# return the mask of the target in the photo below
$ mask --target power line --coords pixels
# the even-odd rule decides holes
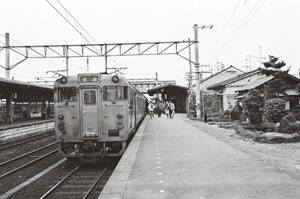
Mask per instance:
[[[222,47],[218,54],[220,54],[222,50],[224,50],[231,44],[234,39],[238,37],[238,36],[242,31],[248,24],[262,7],[266,0],[262,0],[264,1],[260,4],[258,4],[262,1],[258,0],[249,12],[248,14],[235,30],[232,33],[226,42],[224,42]]]
[[[99,43],[90,35],[92,34],[89,34],[87,30],[80,24],[78,20],[76,20],[76,18],[67,10],[69,9],[65,9],[67,8],[58,0],[56,0],[61,6],[72,18],[82,29],[83,31],[84,29],[84,31],[95,43]]]
[[[87,42],[90,44],[91,44],[85,36],[71,23],[58,9],[52,4],[47,0],[46,0],[51,7],[67,22],[75,31],[83,37],[86,41]]]
[[[216,41],[215,42],[213,46],[210,50],[207,56],[208,57],[209,55],[217,45],[219,41],[223,35],[225,31],[225,30],[228,26],[233,18],[233,17],[237,11],[239,6],[241,2],[241,0],[238,0],[238,1],[233,10],[231,15],[230,16],[227,20],[221,31],[218,36]]]

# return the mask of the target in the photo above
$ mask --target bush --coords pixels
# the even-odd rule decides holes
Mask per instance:
[[[261,122],[262,120],[262,114],[260,108],[261,110],[262,104],[262,98],[259,91],[255,89],[253,89],[249,91],[243,101],[243,112],[247,118],[249,118],[251,124],[255,124]]]
[[[277,98],[272,98],[267,101],[264,107],[264,115],[267,120],[274,123],[279,122],[285,114],[285,102],[283,99]]]

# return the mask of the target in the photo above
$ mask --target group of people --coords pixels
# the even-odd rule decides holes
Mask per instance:
[[[175,106],[173,102],[171,101],[159,101],[155,104],[151,101],[150,100],[148,107],[148,112],[151,119],[154,118],[154,111],[156,110],[158,117],[161,117],[161,114],[163,114],[167,115],[168,118],[173,118],[175,113]]]

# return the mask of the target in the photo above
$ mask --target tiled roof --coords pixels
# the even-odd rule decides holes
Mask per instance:
[[[258,69],[242,74],[236,76],[226,80],[210,86],[206,89],[211,90],[213,90],[218,88],[223,87],[229,84],[233,83],[237,81],[253,75],[259,73],[260,73],[260,69]]]
[[[274,78],[273,76],[264,76],[262,77],[257,79],[245,85],[236,91],[241,91],[248,90],[256,88],[261,85],[265,83]]]
[[[199,82],[202,83],[206,81],[219,74],[223,72],[229,70],[227,69],[233,68],[239,71],[244,73],[245,72],[241,70],[231,65],[231,66],[228,67],[210,76],[205,78],[201,81]]]

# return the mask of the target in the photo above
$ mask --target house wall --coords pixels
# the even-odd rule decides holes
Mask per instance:
[[[235,92],[245,85],[254,81],[259,78],[263,76],[264,75],[259,74],[255,74],[251,76],[250,76],[232,83],[226,86],[223,90],[223,110],[227,110],[229,107],[229,103],[233,106],[236,104],[237,100],[233,98],[237,96],[237,92]]]

